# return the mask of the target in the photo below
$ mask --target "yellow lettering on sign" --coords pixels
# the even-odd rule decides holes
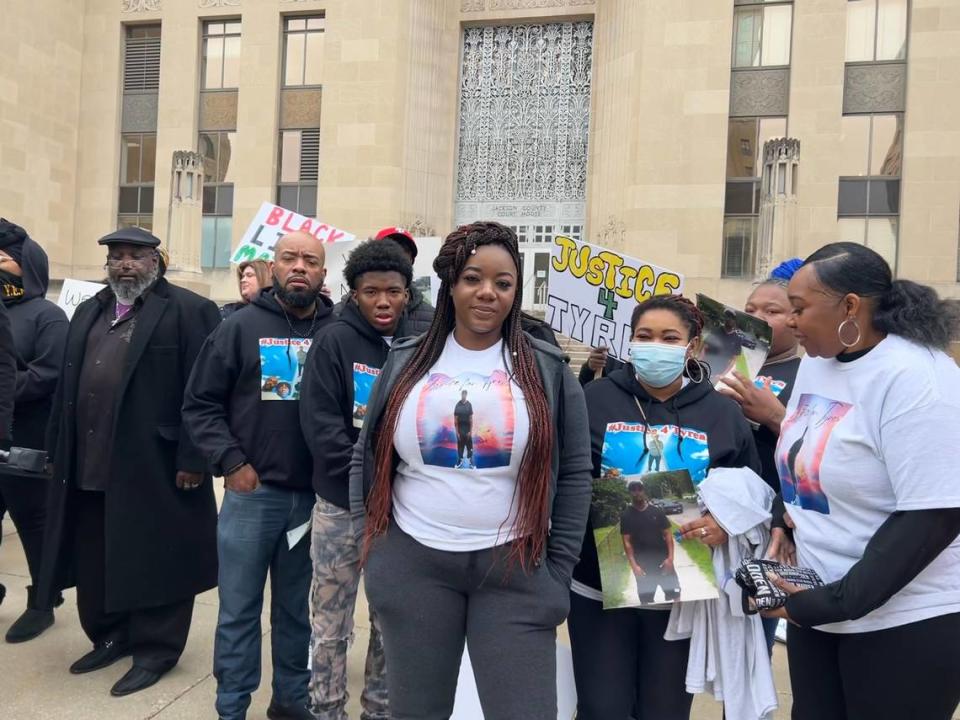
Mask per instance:
[[[644,265],[637,269],[637,279],[635,287],[635,296],[638,302],[643,302],[648,299],[653,295],[653,290],[656,279],[656,275],[654,269],[649,265]]]
[[[681,280],[679,276],[674,273],[668,272],[663,272],[657,279],[654,294],[659,295],[672,294],[681,287]]]

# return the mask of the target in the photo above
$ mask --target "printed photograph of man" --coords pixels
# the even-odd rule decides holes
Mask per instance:
[[[653,603],[658,588],[662,588],[665,601],[670,602],[680,597],[680,582],[674,567],[674,552],[675,548],[671,525],[663,511],[649,500],[644,483],[640,481],[629,482],[628,489],[633,502],[621,515],[620,526],[625,553],[635,576],[640,603]]]
[[[473,407],[467,399],[469,393],[464,389],[461,394],[461,400],[456,404],[454,414],[454,422],[457,439],[457,462],[456,469],[467,469],[473,466],[473,440],[472,436],[473,426]]]

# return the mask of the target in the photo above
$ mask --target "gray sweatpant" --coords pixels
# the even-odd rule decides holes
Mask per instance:
[[[465,640],[470,654],[485,720],[557,720],[556,677],[556,627],[564,621],[569,609],[569,588],[554,575],[548,560],[527,574],[518,565],[509,571],[506,560],[508,546],[472,552],[437,551],[422,545],[392,523],[386,535],[373,543],[365,571],[368,600],[380,619],[386,660],[391,719],[396,720],[447,720],[453,711],[457,681]]]

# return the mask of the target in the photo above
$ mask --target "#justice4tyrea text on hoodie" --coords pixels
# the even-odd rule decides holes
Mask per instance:
[[[687,469],[696,487],[713,467],[748,467],[759,473],[760,463],[751,430],[738,405],[715,390],[708,382],[694,383],[686,379],[680,392],[664,403],[652,398],[636,380],[632,367],[628,366],[584,387],[588,413],[594,478],[599,478],[606,470],[616,470],[623,476],[637,476],[650,472]],[[593,527],[588,523],[580,560],[574,572],[575,590],[582,594],[599,597],[601,583]],[[646,428],[644,414],[650,424]]]
[[[353,450],[363,423],[372,387],[388,357],[389,345],[362,315],[356,303],[348,299],[344,304],[339,320],[327,326],[317,336],[308,356],[304,371],[303,394],[300,410],[302,429],[313,456],[313,486],[316,493],[325,500],[344,509],[349,509],[349,473]]]
[[[183,419],[195,444],[204,453],[214,473],[220,475],[243,462],[248,462],[258,474],[262,482],[292,489],[310,489],[312,458],[300,428],[299,403],[303,371],[310,346],[317,330],[332,321],[332,304],[326,296],[319,295],[316,316],[298,319],[282,309],[271,289],[265,289],[248,305],[225,319],[206,341],[194,365],[184,400]]]

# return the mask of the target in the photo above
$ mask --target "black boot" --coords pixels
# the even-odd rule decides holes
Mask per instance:
[[[37,607],[36,598],[36,592],[34,586],[27,586],[28,600],[26,611],[10,626],[4,640],[9,643],[18,643],[25,642],[37,637],[54,624],[54,613],[52,609],[44,609]],[[56,605],[62,604],[62,595]]]

